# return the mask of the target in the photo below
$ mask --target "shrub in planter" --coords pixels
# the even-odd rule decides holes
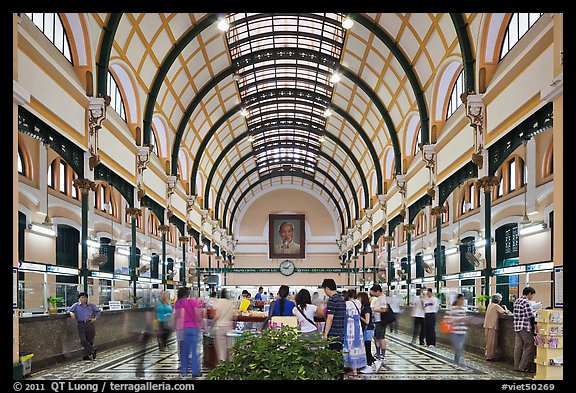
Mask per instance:
[[[207,378],[213,380],[336,380],[342,376],[344,364],[342,352],[328,349],[328,345],[331,341],[323,340],[319,332],[314,338],[302,338],[299,331],[295,327],[283,326],[282,327],[265,329],[259,334],[245,332],[237,338],[233,348],[233,361],[220,361],[215,368],[208,373]]]

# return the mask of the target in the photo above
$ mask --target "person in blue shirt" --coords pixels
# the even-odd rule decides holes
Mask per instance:
[[[270,316],[292,316],[293,314],[292,310],[295,306],[295,303],[287,299],[289,292],[289,287],[286,285],[281,285],[278,292],[278,299],[274,301],[274,305],[270,309],[271,311]]]
[[[255,300],[258,301],[264,301],[264,299],[262,295],[263,291],[263,287],[261,285],[258,290],[258,292],[255,296]]]
[[[88,302],[88,294],[85,292],[79,292],[78,297],[79,301],[72,305],[69,311],[69,314],[71,318],[77,321],[77,329],[81,344],[83,347],[83,360],[89,360],[96,359],[97,350],[94,346],[95,332],[94,322],[101,316],[101,310],[94,304]]]
[[[156,307],[156,314],[159,325],[158,339],[159,349],[162,351],[168,347],[167,342],[171,332],[173,329],[172,323],[173,319],[173,311],[172,306],[169,299],[166,291],[161,291],[158,298],[158,303]]]

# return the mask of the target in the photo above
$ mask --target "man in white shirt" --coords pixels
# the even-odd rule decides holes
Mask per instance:
[[[429,348],[434,348],[436,344],[436,335],[435,328],[436,318],[436,314],[439,308],[439,300],[435,297],[433,293],[432,288],[428,288],[426,295],[423,302],[425,317],[425,331],[426,343]]]
[[[425,296],[421,289],[416,289],[416,297],[412,301],[412,311],[411,316],[413,317],[414,321],[413,335],[412,339],[411,344],[415,344],[417,335],[419,338],[419,344],[423,346],[425,343],[425,315],[423,305]]]
[[[373,357],[379,361],[384,361],[385,359],[386,344],[385,337],[385,329],[386,327],[382,322],[380,313],[386,312],[388,306],[387,304],[386,295],[382,293],[382,287],[378,284],[374,284],[371,289],[376,297],[376,299],[371,304],[374,317],[374,339],[377,345],[376,347],[377,351]]]
[[[392,297],[388,300],[388,304],[393,312],[396,316],[395,320],[389,324],[389,329],[390,333],[398,333],[398,314],[401,313],[402,309],[403,300],[398,291],[395,291]]]

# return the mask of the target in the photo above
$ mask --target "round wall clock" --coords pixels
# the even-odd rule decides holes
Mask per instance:
[[[295,266],[293,262],[289,260],[284,260],[280,265],[280,271],[283,275],[288,276],[294,273],[295,271]]]

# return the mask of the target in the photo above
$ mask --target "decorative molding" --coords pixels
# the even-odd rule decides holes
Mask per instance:
[[[500,182],[500,179],[496,176],[484,176],[476,181],[476,185],[481,188],[484,188],[484,193],[491,193],[493,189],[493,187],[498,186]]]
[[[474,131],[474,143],[472,157],[472,162],[478,166],[478,168],[482,168],[483,162],[483,154],[485,142],[485,112],[486,108],[483,102],[483,94],[462,94],[462,100],[466,107],[466,116],[470,121],[470,125]]]
[[[97,187],[96,183],[88,179],[84,178],[78,178],[73,180],[73,185],[79,189],[82,194],[86,195],[91,191],[96,191]]]
[[[540,96],[543,101],[551,102],[561,94],[563,93],[563,72],[554,79],[550,85],[540,90]]]
[[[26,89],[20,84],[17,81],[13,80],[13,100],[16,104],[21,105],[26,105],[30,104],[30,94],[28,90]]]

